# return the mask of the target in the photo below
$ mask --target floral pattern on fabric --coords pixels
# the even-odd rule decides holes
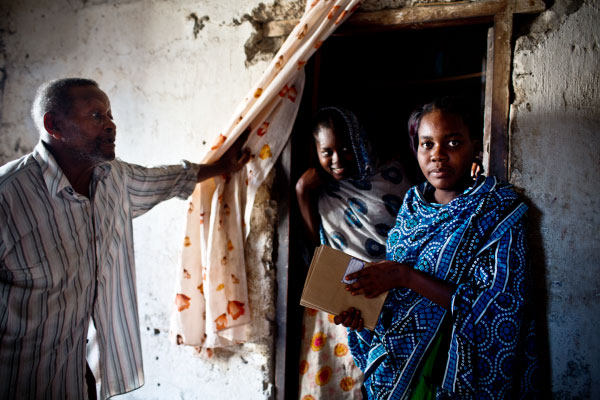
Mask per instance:
[[[305,313],[303,323],[307,333],[301,343],[302,350],[300,364],[300,382],[299,399],[313,398],[318,399],[361,399],[362,372],[355,366],[347,346],[347,334],[345,328],[334,324],[327,313],[318,311],[315,313]],[[317,332],[312,335],[307,332]]]
[[[256,191],[269,173],[287,142],[297,114],[304,85],[303,67],[316,49],[315,44],[324,40],[337,28],[336,24],[349,16],[359,2],[358,0],[340,0],[335,3],[335,11],[332,2],[316,1],[307,5],[306,12],[280,49],[263,75],[236,109],[225,129],[218,134],[203,163],[211,163],[218,159],[249,125],[252,130],[246,145],[251,152],[251,161],[241,170],[233,174],[207,180],[197,185],[187,212],[187,222],[181,264],[179,271],[169,337],[174,343],[198,346],[202,348],[219,347],[247,341],[250,318],[243,243],[249,232],[249,222]],[[336,20],[329,21],[327,17],[330,13]]]

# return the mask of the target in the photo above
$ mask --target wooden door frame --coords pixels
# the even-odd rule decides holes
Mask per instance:
[[[509,150],[508,130],[510,79],[512,60],[512,48],[511,44],[514,14],[540,13],[546,9],[542,0],[485,0],[483,1],[463,1],[448,3],[423,3],[400,9],[355,13],[339,28],[335,35],[354,35],[368,32],[407,29],[416,29],[488,23],[492,23],[489,40],[488,64],[486,74],[486,93],[484,119],[483,150],[483,161],[485,170],[488,174],[497,176],[502,180],[508,180],[509,176],[508,164]],[[263,34],[268,37],[283,36],[289,34],[298,20],[270,21],[263,26]]]
[[[542,0],[485,0],[483,1],[463,1],[448,3],[428,3],[400,9],[355,13],[336,31],[335,35],[359,35],[369,32],[408,29],[417,29],[490,23],[492,27],[488,34],[488,52],[486,70],[486,81],[483,138],[483,164],[487,174],[496,176],[502,180],[509,180],[509,134],[508,130],[510,82],[512,59],[513,14],[539,13],[545,10],[545,5]],[[282,319],[285,326],[287,301],[287,271],[289,264],[289,245],[286,241],[289,236],[289,211],[284,218],[280,218],[279,243],[288,245],[287,249],[280,249],[277,265],[279,286],[277,319]],[[275,373],[276,399],[284,399],[286,377],[285,370],[286,350],[285,327],[279,325],[275,348]],[[270,21],[263,26],[263,35],[267,37],[287,36],[296,24],[297,20]],[[289,178],[291,158],[288,147],[283,170],[285,175]],[[298,377],[294,376],[290,382],[297,382]]]

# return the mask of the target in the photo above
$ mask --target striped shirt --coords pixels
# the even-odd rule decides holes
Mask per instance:
[[[133,242],[132,219],[143,214],[157,204],[174,196],[188,198],[195,186],[199,166],[185,162],[181,166],[146,168],[116,160],[95,168],[90,186],[91,200],[75,192],[53,157],[40,141],[32,153],[0,167],[0,399],[82,399],[88,397],[84,380],[86,360],[86,337],[91,317],[96,328],[100,354],[99,367],[102,380],[101,399],[141,387],[144,381],[137,305]]]

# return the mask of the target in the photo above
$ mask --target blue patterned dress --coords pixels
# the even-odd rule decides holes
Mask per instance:
[[[484,399],[537,398],[538,363],[533,325],[528,303],[529,277],[524,221],[527,207],[508,186],[491,177],[479,179],[473,187],[446,205],[431,204],[426,201],[424,193],[433,188],[427,183],[412,188],[407,193],[394,227],[389,233],[386,250],[388,259],[408,264],[421,271],[457,285],[448,311],[424,297],[406,288],[393,289],[389,294],[375,330],[349,333],[349,344],[357,365],[364,371],[366,388],[370,399],[404,399],[410,395],[411,383],[429,347],[441,330],[446,313],[452,326],[448,345],[437,354],[446,360],[445,371],[436,398]]]

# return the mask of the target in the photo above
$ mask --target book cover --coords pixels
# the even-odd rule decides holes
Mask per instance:
[[[352,296],[349,291],[345,290],[346,284],[351,282],[346,279],[346,275],[368,266],[367,262],[325,245],[320,245],[315,251],[304,286],[300,303],[303,306],[312,308],[336,315],[352,307],[360,310],[364,323],[365,328],[373,330],[375,326],[388,292],[383,293],[376,297],[369,299],[362,295]]]

